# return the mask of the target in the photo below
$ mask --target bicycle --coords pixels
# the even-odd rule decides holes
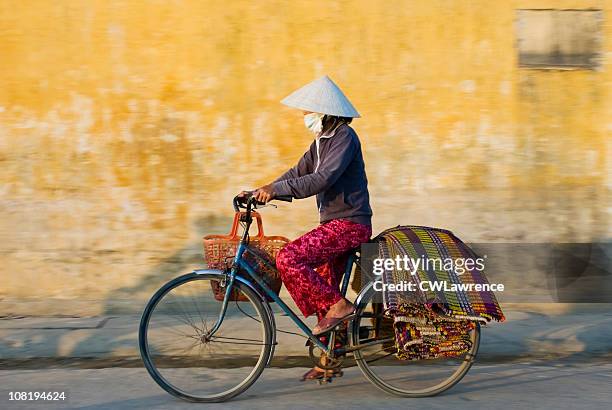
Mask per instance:
[[[292,320],[308,339],[309,355],[314,364],[324,369],[335,369],[340,367],[348,354],[352,354],[358,366],[366,378],[383,391],[400,397],[423,397],[436,395],[449,389],[461,380],[470,369],[477,354],[480,340],[480,327],[477,322],[469,335],[471,345],[465,354],[455,358],[408,361],[397,360],[391,319],[384,314],[382,304],[376,299],[372,281],[364,286],[355,300],[356,314],[347,325],[346,343],[338,345],[341,325],[327,333],[324,343],[275,292],[270,289],[259,274],[243,257],[249,246],[249,231],[252,221],[251,211],[262,206],[252,198],[235,197],[233,202],[234,210],[245,209],[242,225],[244,229],[231,267],[225,270],[200,269],[176,278],[162,286],[149,301],[143,313],[139,330],[139,345],[143,361],[148,372],[158,385],[174,396],[192,402],[220,402],[228,400],[247,390],[270,364],[277,344],[275,319],[269,300],[276,302],[283,312]],[[342,296],[346,295],[354,266],[360,263],[359,248],[350,252],[340,289]],[[224,291],[223,302],[215,300],[212,290],[213,282]],[[237,290],[248,299],[242,302],[234,297]],[[276,200],[291,201],[291,197],[277,197]]]

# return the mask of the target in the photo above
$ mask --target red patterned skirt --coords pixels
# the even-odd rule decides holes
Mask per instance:
[[[345,267],[350,250],[369,240],[372,233],[371,226],[340,219],[336,219],[323,224],[286,245],[277,255],[276,263],[283,282],[298,307],[306,317],[316,313],[319,319],[325,315],[328,309],[342,298],[339,290],[339,286]]]

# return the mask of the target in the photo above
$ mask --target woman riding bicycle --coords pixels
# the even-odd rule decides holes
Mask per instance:
[[[351,355],[366,378],[383,391],[402,397],[429,397],[447,390],[460,381],[471,367],[477,354],[480,338],[480,325],[487,317],[459,316],[450,321],[435,312],[420,314],[412,301],[388,310],[371,280],[364,284],[354,305],[344,298],[347,281],[339,284],[344,267],[349,280],[351,268],[360,257],[352,250],[370,238],[372,216],[360,141],[348,123],[359,114],[330,78],[324,77],[285,97],[283,103],[302,110],[307,128],[314,134],[314,141],[297,164],[273,182],[234,200],[235,222],[230,236],[210,235],[205,238],[207,261],[219,264],[178,276],[164,284],[147,303],[139,327],[139,347],[146,369],[158,385],[174,396],[194,402],[223,402],[245,392],[273,362],[277,330],[269,299],[273,300],[308,339],[310,360],[316,365],[301,379],[328,382],[335,376],[340,376],[344,357]],[[288,196],[303,198],[316,195],[321,225],[280,249],[277,256],[277,266],[286,287],[304,316],[316,314],[319,320],[313,332],[265,281],[269,262],[264,255],[257,256],[258,243],[249,244],[249,230],[254,220],[258,220],[258,238],[264,238],[260,216],[252,213],[260,201],[265,203],[272,199],[289,200]],[[436,254],[448,254],[449,250],[440,248],[451,232],[418,226],[400,226],[383,232],[422,237],[413,228],[427,229],[432,241],[416,240],[400,252],[408,252],[411,246],[429,247]],[[478,293],[474,299],[483,315],[503,318],[494,296]],[[242,237],[236,242],[236,229],[239,221],[243,225]],[[457,277],[452,269],[441,274]],[[453,254],[464,252],[454,247]],[[447,236],[435,236],[434,230]],[[479,284],[487,280],[480,275]],[[395,236],[384,240],[400,240]]]
[[[298,199],[316,196],[320,220],[320,225],[288,244],[279,252],[276,261],[283,283],[305,317],[316,314],[319,321],[313,332],[316,336],[323,334],[350,318],[356,308],[339,292],[339,284],[350,250],[369,240],[372,232],[371,225],[372,210],[370,206],[366,175],[360,141],[356,133],[349,125],[353,119],[361,117],[348,99],[329,77],[325,76],[297,90],[282,101],[285,105],[302,110],[306,127],[314,134],[314,140],[299,162],[273,182],[255,190],[253,195],[258,201],[266,203],[277,195],[290,195]],[[316,367],[304,375],[303,380],[326,377],[324,370]]]

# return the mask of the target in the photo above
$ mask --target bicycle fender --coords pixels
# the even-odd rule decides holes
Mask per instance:
[[[362,302],[362,300],[367,293],[373,286],[373,282],[371,281],[370,281],[362,288],[357,297],[354,304],[358,308]]]
[[[363,286],[356,299],[354,303],[357,312],[359,312],[365,296],[371,289],[373,286],[373,282],[371,281]],[[350,345],[352,346],[353,334],[359,331],[359,329],[355,329],[355,325],[348,327],[348,340],[350,341]],[[358,322],[356,321],[353,323],[355,324]]]

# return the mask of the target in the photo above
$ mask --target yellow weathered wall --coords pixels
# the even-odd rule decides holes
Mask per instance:
[[[87,313],[114,310],[144,298],[163,281],[198,263],[201,235],[226,230],[231,216],[230,199],[237,192],[269,181],[297,160],[310,142],[300,114],[277,103],[289,92],[322,74],[329,74],[346,92],[364,117],[353,122],[364,146],[377,231],[402,222],[448,227],[468,241],[588,241],[611,237],[612,29],[612,1],[415,1],[298,2],[122,1],[0,2],[0,223],[1,263],[0,313],[77,311]],[[515,10],[519,8],[596,8],[604,10],[602,63],[598,70],[554,71],[518,69],[515,45]],[[317,216],[312,199],[265,211],[268,232],[295,236],[316,225]]]

